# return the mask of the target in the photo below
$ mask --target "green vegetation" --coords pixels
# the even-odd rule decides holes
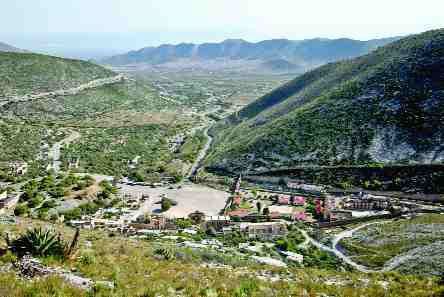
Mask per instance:
[[[167,122],[174,119],[174,116],[165,113],[165,118],[154,116],[154,112],[159,112],[163,110],[173,110],[175,105],[158,97],[154,90],[141,83],[132,81],[125,81],[82,91],[75,95],[53,97],[25,102],[9,104],[5,109],[5,114],[13,118],[18,118],[31,123],[37,122],[56,123],[61,125],[95,127],[124,126],[132,126],[147,123]],[[137,122],[132,118],[137,116]]]
[[[311,165],[338,165],[371,164],[375,162],[394,163],[410,162],[414,160],[421,162],[422,158],[432,158],[429,153],[439,149],[443,121],[441,121],[444,111],[442,92],[444,88],[441,68],[444,45],[444,30],[437,30],[406,38],[381,48],[368,55],[355,59],[326,65],[301,76],[252,103],[213,130],[215,137],[215,146],[207,160],[207,164],[233,170],[251,165],[275,168],[286,166]],[[403,144],[411,149],[416,153],[406,153]],[[393,137],[394,142],[384,141],[388,137]],[[248,154],[254,154],[254,159],[249,158]],[[221,161],[228,158],[228,162]]]
[[[11,240],[8,235],[6,238],[7,244],[11,251],[19,256],[23,256],[28,254],[41,257],[54,256],[67,258],[72,255],[78,242],[79,234],[79,230],[75,233],[73,240],[69,243],[63,240],[60,235],[51,230],[44,230],[40,228],[28,229],[24,234],[19,235],[19,237]]]
[[[99,173],[116,176],[134,176],[136,180],[143,181],[151,176],[159,178],[161,173],[167,171],[167,164],[171,162],[174,156],[168,149],[167,139],[174,135],[175,131],[164,126],[152,124],[138,127],[106,128],[89,129],[82,132],[82,137],[63,151],[63,166],[67,166],[68,160],[74,158],[79,158],[80,162],[80,166],[79,171],[86,172]],[[140,160],[137,164],[133,164],[135,168],[130,168],[129,163],[138,156],[140,156]]]
[[[402,264],[400,270],[404,271],[403,264],[409,268],[406,272],[414,273],[436,274],[436,271],[440,271],[444,265],[441,254],[444,240],[444,216],[437,214],[425,214],[409,220],[403,220],[369,226],[356,232],[352,238],[346,239],[340,242],[341,246],[359,262],[365,265],[373,267],[382,267],[389,260],[399,255],[408,254],[409,251],[417,250],[416,256]],[[429,256],[433,263],[426,263]],[[418,263],[412,267],[410,262]],[[421,253],[421,248],[424,250],[425,254]]]
[[[12,53],[0,52],[0,98],[15,95],[23,95],[32,93],[47,92],[74,87],[88,82],[97,79],[114,76],[115,73],[100,66],[85,61],[64,59],[45,55],[25,53]]]
[[[66,269],[75,269],[78,274],[100,281],[106,280],[113,281],[115,285],[114,289],[97,286],[91,293],[73,288],[60,278],[39,278],[32,282],[15,277],[15,272],[0,272],[0,279],[2,296],[14,297],[19,296],[38,296],[42,297],[57,296],[85,297],[90,296],[104,297],[143,296],[211,296],[230,297],[235,296],[276,297],[297,296],[306,293],[313,296],[319,295],[357,297],[362,296],[372,297],[389,296],[438,297],[444,291],[436,279],[402,275],[396,273],[380,274],[363,274],[355,272],[343,272],[294,267],[286,269],[259,266],[247,261],[241,260],[237,255],[221,254],[216,251],[201,251],[181,250],[173,251],[170,246],[157,241],[133,240],[118,236],[111,238],[101,231],[81,231],[78,242],[78,256],[67,262],[64,258],[42,257],[44,263],[51,266],[60,266]],[[0,225],[0,233],[6,231],[19,234],[29,226],[43,224],[38,222],[23,222],[18,225],[8,226]],[[235,264],[228,268],[208,268],[201,265],[207,263],[216,263],[220,261]],[[73,236],[73,230],[54,226],[66,239]],[[279,277],[283,280],[273,282],[265,279],[256,277],[265,273]],[[0,260],[6,262],[15,259],[11,254],[5,254]],[[175,255],[168,260],[159,260],[159,254]],[[217,257],[221,260],[214,261]]]

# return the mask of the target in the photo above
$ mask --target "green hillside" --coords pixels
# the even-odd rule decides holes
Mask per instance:
[[[69,157],[80,158],[81,169],[87,169],[99,173],[128,173],[127,160],[146,154],[147,158],[133,169],[143,176],[153,163],[150,158],[156,157],[156,164],[163,165],[178,157],[168,151],[167,137],[173,137],[178,130],[189,126],[176,114],[177,103],[160,97],[157,91],[151,86],[136,80],[120,77],[116,73],[105,68],[88,62],[58,58],[49,56],[32,54],[0,53],[0,161],[24,160],[30,163],[32,175],[40,174],[51,162],[49,151],[54,143],[63,139],[75,131],[81,136],[71,146],[69,151],[63,152],[63,169],[67,169]],[[39,97],[29,97],[30,94],[72,89],[69,93],[52,93]],[[89,84],[93,80],[110,78],[99,83]],[[88,88],[74,89],[88,83]],[[109,146],[109,150],[104,151],[104,145]],[[114,137],[120,138],[118,143]],[[177,174],[171,170],[167,172]]]
[[[38,54],[22,53],[0,52],[0,98],[9,96],[52,91],[74,87],[93,80],[117,75],[115,73],[102,67],[85,61],[65,59]]]
[[[215,144],[206,162],[209,166],[230,170],[261,167],[270,168],[305,165],[338,165],[365,164],[373,162],[390,163],[441,163],[444,159],[443,133],[444,95],[444,30],[436,30],[406,38],[381,48],[363,57],[326,65],[299,77],[257,100],[214,128]]]

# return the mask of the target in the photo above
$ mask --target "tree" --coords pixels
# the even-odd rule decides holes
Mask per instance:
[[[163,199],[161,203],[161,208],[163,212],[166,212],[167,211],[171,208],[172,204],[170,200],[168,199]]]
[[[26,203],[21,203],[17,205],[14,211],[14,214],[17,216],[21,216],[26,214],[29,213],[29,209]]]
[[[259,200],[256,204],[256,205],[258,212],[259,213],[260,213],[262,208],[262,204]]]

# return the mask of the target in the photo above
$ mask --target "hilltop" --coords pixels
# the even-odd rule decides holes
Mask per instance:
[[[65,59],[41,54],[23,53],[0,52],[0,100],[4,97],[8,97],[16,95],[20,95],[53,91],[75,87],[93,80],[115,76],[114,72],[97,65],[85,61]]]
[[[24,53],[28,51],[21,49],[20,49],[5,43],[1,42],[0,43],[0,52],[13,52]]]
[[[165,44],[158,47],[147,47],[121,55],[114,56],[100,62],[107,64],[117,65],[134,64],[150,64],[158,66],[181,68],[193,67],[215,69],[234,69],[239,71],[282,72],[300,73],[317,66],[330,62],[359,56],[367,53],[382,45],[392,42],[397,38],[378,39],[366,41],[361,41],[349,39],[319,39],[295,40],[282,39],[267,40],[253,43],[240,39],[229,39],[219,43],[205,43],[201,44],[183,43],[177,45]]]
[[[442,147],[444,106],[444,78],[442,70],[444,66],[444,30],[436,30],[408,37],[380,48],[370,54],[351,60],[328,64],[302,75],[255,101],[214,128],[215,144],[207,162],[210,167],[232,171],[250,169],[270,169],[306,165],[363,165],[375,162],[386,164],[420,164],[441,163],[444,159],[444,152]]]

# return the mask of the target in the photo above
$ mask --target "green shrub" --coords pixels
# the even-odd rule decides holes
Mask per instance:
[[[161,208],[163,212],[167,211],[171,208],[172,204],[170,200],[168,199],[163,199],[161,203]]]

